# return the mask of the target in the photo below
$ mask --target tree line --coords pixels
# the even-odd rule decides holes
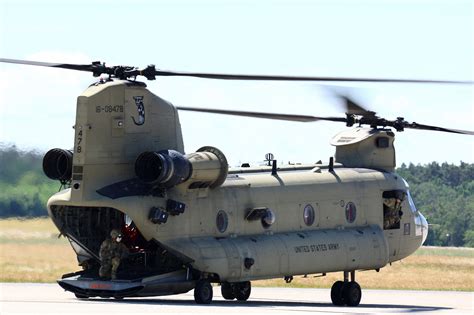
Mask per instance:
[[[430,225],[429,233],[426,245],[443,246],[467,246],[474,247],[474,164],[461,162],[460,165],[433,162],[426,165],[403,164],[395,171],[410,184],[410,192],[418,209],[425,215]],[[22,151],[14,146],[0,145],[0,217],[35,217],[47,215],[46,204],[49,197],[60,189],[60,183],[49,179],[42,173],[42,163],[43,153],[35,151]]]

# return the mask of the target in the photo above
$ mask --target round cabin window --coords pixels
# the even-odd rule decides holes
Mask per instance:
[[[315,220],[315,212],[313,206],[309,204],[307,204],[304,208],[303,218],[306,225],[309,226],[313,225]]]
[[[346,220],[348,223],[352,223],[355,221],[356,217],[356,207],[354,203],[353,202],[349,202],[346,204],[345,211]]]
[[[216,218],[216,224],[217,228],[220,233],[224,233],[226,230],[228,226],[228,217],[225,211],[221,210],[220,210],[217,215]]]

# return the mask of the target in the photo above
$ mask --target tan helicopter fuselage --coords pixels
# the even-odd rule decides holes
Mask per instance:
[[[193,176],[178,185],[164,189],[158,194],[125,194],[113,197],[97,192],[113,184],[136,178],[134,164],[140,154],[147,151],[174,150],[185,154],[177,110],[169,103],[149,92],[143,85],[127,81],[117,81],[90,86],[78,99],[77,106],[71,187],[52,196],[48,203],[48,211],[60,231],[74,238],[72,229],[67,230],[68,222],[55,211],[60,208],[72,209],[70,219],[81,220],[81,209],[111,209],[130,218],[146,240],[155,240],[170,250],[186,258],[193,268],[220,281],[234,282],[305,274],[378,269],[393,261],[399,260],[413,253],[426,240],[427,222],[414,206],[408,191],[408,184],[390,169],[394,161],[380,163],[395,154],[382,149],[393,150],[393,136],[384,148],[367,149],[372,153],[364,154],[366,144],[359,146],[360,159],[348,154],[349,146],[341,149],[334,165],[279,166],[275,168],[269,167],[231,169],[225,181],[216,187],[192,184],[216,178],[219,166],[215,159],[198,170],[196,162]],[[401,202],[401,214],[397,227],[387,228],[384,224],[384,192],[403,191],[408,195]],[[178,215],[170,215],[165,223],[157,224],[150,219],[150,209],[166,209],[168,200],[173,200],[185,205],[185,211]],[[259,213],[272,213],[271,224],[265,224]],[[387,132],[382,131],[364,136],[367,141]],[[75,247],[79,261],[85,256]],[[347,145],[357,145],[354,140]],[[199,130],[199,121],[194,127]],[[83,224],[90,224],[85,218]]]

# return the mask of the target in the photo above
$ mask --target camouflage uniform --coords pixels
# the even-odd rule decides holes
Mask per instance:
[[[120,232],[116,230],[112,230],[110,234],[111,238],[104,240],[101,245],[99,254],[101,262],[101,266],[99,270],[99,277],[109,277],[113,280],[116,279],[116,273],[119,266],[122,258],[126,257],[128,253],[128,249],[124,244],[117,240],[117,238],[122,238]]]
[[[394,198],[386,198],[388,199],[384,199],[384,229],[389,229],[396,225],[400,220],[400,216],[401,200]]]

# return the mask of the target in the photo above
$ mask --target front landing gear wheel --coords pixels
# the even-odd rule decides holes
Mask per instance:
[[[234,300],[235,298],[233,285],[227,282],[223,282],[221,285],[221,293],[224,299],[229,300]]]
[[[250,281],[245,281],[247,282],[243,282],[235,283],[234,286],[234,294],[237,300],[242,301],[247,301],[251,293],[251,285]]]
[[[213,296],[213,289],[211,285],[208,281],[204,280],[199,280],[196,285],[194,291],[194,298],[196,303],[199,304],[210,304],[212,300]]]
[[[358,306],[360,302],[362,294],[361,291],[360,285],[356,282],[349,282],[344,286],[343,295],[346,304],[349,306]]]
[[[336,281],[333,285],[331,289],[331,299],[333,304],[337,306],[342,306],[345,304],[344,295],[344,289],[345,283],[342,281]]]

